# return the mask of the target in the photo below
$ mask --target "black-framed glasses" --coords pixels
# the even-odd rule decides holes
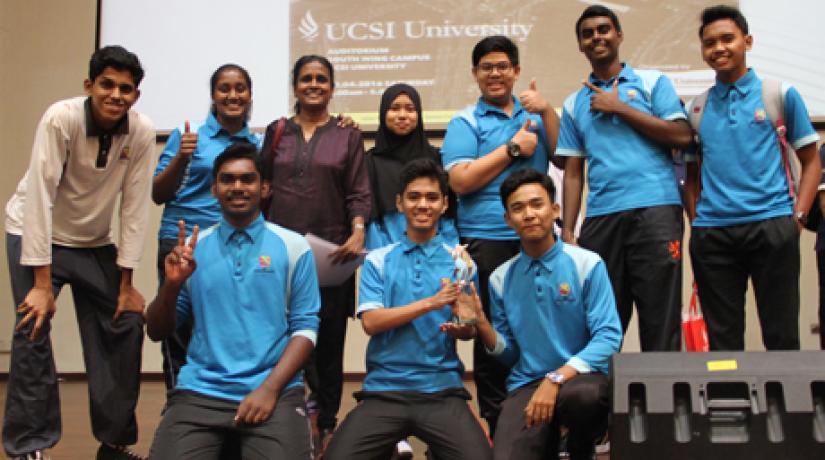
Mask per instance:
[[[499,73],[505,73],[512,69],[513,65],[507,61],[494,62],[496,63],[488,62],[482,63],[477,66],[478,70],[483,73],[488,74],[493,72],[493,70],[498,70]]]

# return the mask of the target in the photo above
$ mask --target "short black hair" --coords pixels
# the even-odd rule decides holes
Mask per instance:
[[[472,63],[473,67],[477,67],[482,57],[493,52],[502,52],[506,54],[510,62],[514,66],[519,65],[519,53],[516,44],[508,37],[500,35],[486,37],[478,42],[473,49],[472,54]]]
[[[294,64],[292,71],[292,88],[295,89],[297,85],[300,74],[301,68],[305,65],[313,62],[317,62],[323,65],[327,70],[329,74],[331,88],[335,88],[334,68],[331,62],[326,57],[318,55],[313,54],[309,55],[305,55],[298,58]],[[300,112],[300,105],[298,101],[295,101],[294,110],[296,114]]]
[[[706,26],[718,20],[727,19],[732,20],[745,36],[749,34],[749,27],[746,19],[739,9],[735,7],[727,5],[716,5],[704,9],[701,14],[701,23],[698,34],[701,39],[704,29]]]
[[[235,70],[241,73],[249,90],[252,91],[252,81],[250,76],[247,70],[241,66],[233,63],[228,63],[222,65],[216,69],[213,73],[210,78],[210,95],[215,91],[218,80],[223,72],[230,70]]]
[[[132,76],[135,87],[138,87],[144,76],[144,71],[138,57],[133,53],[118,45],[111,45],[99,49],[92,54],[89,64],[89,80],[93,81],[109,67],[119,71],[128,71]]]
[[[418,158],[407,162],[400,172],[401,190],[401,194],[405,190],[410,183],[419,178],[425,177],[434,179],[438,182],[441,193],[446,197],[449,191],[448,184],[447,175],[441,166],[433,160],[429,158]]]
[[[609,8],[602,5],[591,5],[586,8],[576,22],[575,27],[575,32],[577,40],[580,38],[580,27],[582,22],[587,19],[595,17],[607,17],[611,20],[616,31],[621,32],[621,26],[617,15]]]
[[[219,171],[223,164],[231,160],[240,159],[248,159],[253,162],[255,168],[262,180],[264,180],[263,169],[263,163],[255,145],[246,141],[238,141],[233,143],[217,156],[213,164],[212,174],[213,180],[217,178]]]
[[[508,197],[509,198],[520,186],[531,183],[538,183],[546,190],[550,199],[551,203],[555,203],[555,187],[551,178],[547,175],[531,168],[524,168],[513,173],[500,185],[500,197],[503,205],[506,211]]]

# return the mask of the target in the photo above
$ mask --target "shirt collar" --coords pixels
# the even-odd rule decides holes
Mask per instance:
[[[555,243],[547,252],[537,259],[535,259],[529,256],[522,250],[520,256],[520,261],[523,266],[523,272],[527,273],[535,264],[542,265],[548,272],[552,272],[555,259],[562,252],[564,244],[560,239],[556,238]]]
[[[478,102],[476,106],[476,110],[477,114],[481,115],[485,115],[489,113],[498,113],[507,116],[506,112],[505,112],[500,108],[486,102],[483,97],[479,97]],[[524,109],[519,100],[519,99],[514,96],[511,96],[514,102],[512,114],[509,118],[516,118],[519,113]]]
[[[91,104],[91,97],[87,97],[84,103],[86,137],[99,136],[106,134],[128,134],[129,130],[128,111],[118,123],[111,130],[105,130],[100,127],[99,126],[94,119]]]
[[[612,86],[614,79],[617,77],[620,83],[636,81],[639,77],[638,76],[630,65],[626,63],[622,63],[622,69],[617,76],[607,81],[599,80],[592,72],[588,78],[589,82],[595,85],[603,88]],[[584,88],[591,92],[593,91],[588,88]]]
[[[251,143],[255,144],[255,139],[246,122],[241,130],[234,134],[230,135],[226,129],[221,125],[212,111],[210,111],[202,129],[205,129],[205,134],[212,138],[216,137],[222,133],[227,136],[233,139],[244,139]]]
[[[221,240],[224,244],[228,244],[234,235],[237,234],[243,235],[249,241],[254,243],[260,236],[264,228],[264,220],[262,214],[259,214],[258,216],[251,224],[244,228],[237,228],[230,224],[222,217],[217,230]]]
[[[434,255],[439,248],[443,246],[443,239],[439,233],[429,240],[421,244],[418,244],[409,239],[405,234],[401,240],[401,245],[405,253],[409,253],[416,249],[421,250],[428,259]]]
[[[714,95],[719,98],[725,99],[732,89],[736,90],[741,96],[746,96],[755,83],[757,78],[752,68],[749,68],[745,75],[744,75],[735,82],[731,84],[725,83],[717,80],[713,88]]]

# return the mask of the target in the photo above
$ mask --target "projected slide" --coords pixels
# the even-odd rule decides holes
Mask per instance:
[[[336,67],[336,90],[330,109],[351,114],[367,129],[375,128],[380,95],[387,86],[402,80],[420,89],[425,109],[425,120],[431,128],[443,127],[454,112],[477,99],[479,92],[471,74],[471,47],[486,35],[503,34],[512,38],[520,48],[522,72],[515,91],[524,89],[534,76],[542,92],[557,108],[589,73],[589,64],[578,49],[574,31],[575,21],[587,5],[598,2],[614,9],[621,21],[625,38],[620,50],[621,58],[637,68],[661,69],[671,77],[680,95],[688,99],[713,84],[713,74],[701,59],[698,32],[700,10],[720,0],[631,0],[604,2],[581,0],[409,0],[403,3],[384,0],[239,0],[229,3],[217,0],[145,0],[141,2],[101,1],[100,44],[120,43],[137,52],[148,70],[138,108],[147,112],[162,131],[182,124],[184,119],[202,119],[209,104],[208,77],[216,67],[226,62],[240,63],[252,73],[254,108],[251,124],[260,128],[275,118],[290,114],[293,101],[290,79],[291,64],[302,54],[326,55]],[[814,0],[787,2],[779,11],[769,2],[742,0],[738,3],[748,17],[755,40],[748,62],[761,73],[791,82],[800,90],[813,116],[825,116],[825,55],[815,41],[804,38],[817,28],[813,22],[825,12],[825,4]]]

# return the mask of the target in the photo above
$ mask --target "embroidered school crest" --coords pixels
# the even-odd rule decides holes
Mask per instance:
[[[271,257],[267,255],[263,255],[259,256],[259,268],[264,269],[269,269],[271,266]]]
[[[765,110],[763,109],[757,109],[755,112],[755,119],[757,122],[761,122],[765,120],[767,116]]]
[[[636,90],[634,89],[630,89],[626,92],[628,99],[632,99],[631,100],[636,98],[638,94]]]
[[[569,295],[571,290],[570,285],[569,283],[565,282],[559,284],[559,294],[562,296],[567,296]]]
[[[130,151],[130,147],[128,145],[123,147],[119,155],[119,159],[125,160],[129,158]]]
[[[700,113],[702,111],[702,107],[698,105],[695,106],[694,105],[692,109],[693,113]]]

